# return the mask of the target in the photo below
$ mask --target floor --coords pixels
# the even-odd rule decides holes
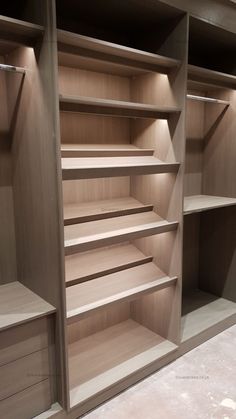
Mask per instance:
[[[236,326],[233,326],[185,355],[166,367],[86,415],[83,419],[203,419],[236,419]]]

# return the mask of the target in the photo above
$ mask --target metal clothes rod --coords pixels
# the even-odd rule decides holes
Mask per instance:
[[[26,69],[25,68],[9,65],[4,64],[0,64],[0,70],[10,72],[25,74],[26,73]]]
[[[207,102],[209,103],[222,104],[229,106],[230,104],[230,102],[228,101],[212,98],[201,96],[187,94],[187,99],[192,100]]]

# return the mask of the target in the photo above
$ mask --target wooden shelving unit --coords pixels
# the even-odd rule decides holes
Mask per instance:
[[[232,29],[233,7],[206,0],[203,13],[194,2],[185,2],[188,12],[169,5],[167,1],[95,1],[19,0],[1,4],[0,29],[0,208],[1,231],[0,252],[0,354],[0,417],[11,419],[42,416],[75,419],[236,322],[235,252],[236,244],[236,186],[235,177],[236,89],[235,58],[236,36]],[[216,12],[208,21],[213,2]]]
[[[182,212],[173,199],[174,188],[181,196],[180,169],[182,159],[184,123],[181,117],[186,99],[173,82],[176,76],[184,71],[182,65],[183,56],[180,51],[173,58],[168,51],[172,42],[167,42],[168,48],[163,54],[116,43],[90,36],[81,35],[63,28],[57,30],[58,56],[59,103],[61,135],[61,159],[63,191],[66,310],[67,322],[70,408],[77,408],[81,414],[91,402],[95,404],[98,395],[103,399],[128,383],[137,380],[148,371],[154,370],[163,358],[177,351],[179,334],[177,317],[173,314],[179,310],[179,299],[175,297],[178,292],[179,271],[177,264],[170,268],[170,261],[173,256],[170,250],[178,240],[178,230]],[[109,352],[104,362],[97,362],[105,351]],[[177,245],[174,258],[181,249]],[[171,321],[171,316],[175,317],[177,321]]]
[[[225,56],[225,62],[217,63],[217,70],[202,67],[188,64],[187,126],[185,177],[184,220],[183,255],[183,288],[181,353],[188,351],[236,322],[236,297],[233,284],[232,269],[232,261],[230,257],[236,244],[233,231],[235,227],[235,215],[236,191],[232,184],[234,176],[233,164],[235,149],[233,140],[235,129],[235,100],[236,76],[225,72],[228,60]],[[210,57],[211,65],[216,64],[215,55],[224,49],[224,33],[217,29],[217,48],[213,46],[212,35],[211,31],[216,31],[214,27],[207,31],[203,30],[204,23],[191,18],[190,23],[190,57],[194,58],[194,63],[206,61],[206,57]],[[203,33],[199,38],[201,48],[197,45],[196,30]],[[222,72],[218,70],[221,64]]]

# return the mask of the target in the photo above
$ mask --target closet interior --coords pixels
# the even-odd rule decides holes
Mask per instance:
[[[235,252],[236,232],[235,134],[236,130],[236,35],[215,22],[197,18],[160,0],[108,0],[19,0],[0,5],[0,210],[1,230],[0,253],[0,375],[0,417],[14,419],[17,412],[19,418],[48,417],[75,419],[236,322]]]

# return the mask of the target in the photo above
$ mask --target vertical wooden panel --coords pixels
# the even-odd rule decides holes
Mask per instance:
[[[65,306],[64,283],[64,263],[62,203],[59,134],[59,118],[58,99],[56,85],[56,55],[55,12],[53,8],[53,2],[46,0],[40,3],[43,10],[45,22],[45,33],[43,39],[39,41],[35,49],[22,47],[14,51],[8,58],[11,64],[27,67],[27,71],[14,124],[13,148],[13,183],[15,214],[18,272],[18,278],[25,285],[57,308],[56,335],[58,394],[58,400],[65,406],[66,374],[65,347]],[[19,88],[14,81],[8,88],[11,96],[10,107]]]

